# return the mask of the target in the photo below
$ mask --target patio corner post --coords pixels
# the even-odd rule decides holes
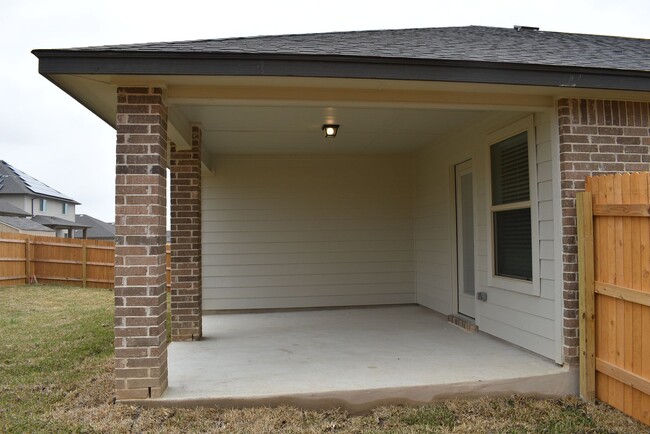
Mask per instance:
[[[202,336],[202,272],[201,249],[201,177],[202,129],[198,126],[193,126],[191,146],[190,150],[178,150],[175,144],[171,145],[170,171],[171,175],[171,296],[172,340],[178,341],[199,340]]]
[[[122,87],[117,89],[117,120],[115,221],[116,231],[115,264],[115,391],[117,400],[155,398],[161,396],[167,386],[167,351],[166,328],[167,311],[166,294],[166,221],[167,113],[161,87]]]

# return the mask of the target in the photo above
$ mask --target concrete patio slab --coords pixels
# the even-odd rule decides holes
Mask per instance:
[[[481,333],[468,333],[448,323],[443,316],[419,306],[407,306],[236,314],[205,315],[203,319],[204,339],[198,342],[174,342],[169,347],[169,387],[161,399],[147,401],[153,405],[207,405],[240,406],[291,404],[307,408],[342,407],[352,411],[362,411],[386,403],[423,403],[454,396],[479,396],[489,394],[519,393],[556,396],[575,393],[577,375],[567,368]]]

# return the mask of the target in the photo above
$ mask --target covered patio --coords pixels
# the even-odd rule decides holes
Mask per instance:
[[[595,173],[648,170],[648,73],[634,61],[648,51],[644,41],[589,35],[561,34],[520,26],[505,28],[463,27],[276,36],[35,51],[41,73],[117,129],[115,313],[116,396],[119,401],[249,403],[293,402],[317,407],[341,402],[354,408],[395,400],[426,403],[435,397],[516,392],[558,394],[575,392],[575,372],[558,365],[578,363],[578,289],[575,193],[584,188],[584,177]],[[167,344],[166,242],[168,194],[170,201],[172,251],[171,346]],[[446,323],[446,315],[459,315],[479,328],[480,334],[469,334]],[[340,126],[336,138],[325,138],[323,132],[330,125]]]
[[[404,403],[420,404],[451,397],[472,397],[518,393],[557,396],[576,393],[576,376],[549,360],[482,333],[471,333],[451,324],[441,315],[421,306],[407,305],[379,307],[327,309],[256,313],[214,314],[203,317],[203,339],[198,342],[172,342],[169,347],[169,386],[163,397],[150,401],[150,405],[204,405],[245,406],[291,404],[304,408],[343,408],[353,412],[364,411],[381,404]]]

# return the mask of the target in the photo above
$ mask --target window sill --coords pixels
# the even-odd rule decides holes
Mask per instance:
[[[532,281],[518,279],[498,276],[488,276],[488,286],[533,296],[540,296],[541,294],[539,279],[534,277]]]

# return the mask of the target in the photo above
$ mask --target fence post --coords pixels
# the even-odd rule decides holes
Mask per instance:
[[[82,248],[82,287],[86,289],[87,283],[87,246],[85,238],[83,241]]]
[[[591,192],[582,192],[576,194],[578,250],[579,298],[580,371],[580,394],[583,399],[592,403],[595,399],[595,330],[594,249],[593,218],[592,197]]]
[[[31,278],[31,257],[30,259],[31,253],[30,238],[26,236],[25,241],[25,283],[29,285]]]

